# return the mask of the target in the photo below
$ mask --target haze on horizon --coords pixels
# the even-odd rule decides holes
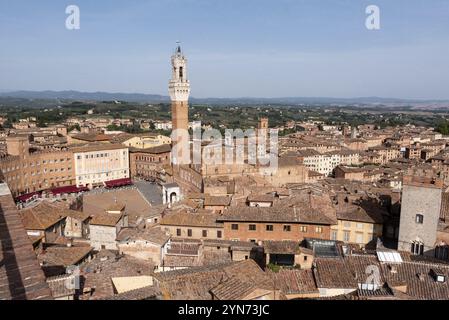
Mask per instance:
[[[395,1],[381,0],[261,0],[229,1],[191,0],[148,1],[138,0],[122,2],[74,0],[69,3],[53,0],[44,0],[37,2],[0,0],[0,87],[1,91],[26,90],[65,90],[143,93],[167,95],[167,86],[170,75],[170,57],[179,39],[189,60],[189,74],[193,97],[327,97],[344,98],[372,96],[411,99],[449,99],[449,2],[444,0],[399,0]],[[368,31],[365,26],[365,8],[373,3],[381,8],[381,30]],[[65,28],[65,7],[70,4],[79,5],[81,12],[81,29],[70,31]]]

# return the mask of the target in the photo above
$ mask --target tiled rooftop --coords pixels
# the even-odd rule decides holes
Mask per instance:
[[[28,237],[14,202],[8,188],[5,184],[0,184],[0,290],[0,300],[23,300],[46,299],[52,299],[51,293],[43,272],[39,265],[30,240]]]

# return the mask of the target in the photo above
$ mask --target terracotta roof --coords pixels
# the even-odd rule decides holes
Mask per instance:
[[[155,210],[140,192],[136,189],[119,189],[101,193],[91,193],[83,195],[83,212],[85,212],[92,216],[104,212],[109,208],[111,204],[117,202],[125,205],[125,212],[128,216],[129,222],[130,225],[137,224],[140,219],[159,215],[159,211]]]
[[[220,264],[227,263],[232,261],[231,254],[230,252],[225,251],[221,250],[217,251],[205,250],[207,251],[202,251],[202,255],[200,256],[200,260],[202,264],[202,265],[206,266]]]
[[[123,211],[125,209],[125,205],[121,203],[115,203],[111,205],[105,210],[108,211]]]
[[[206,196],[204,200],[204,205],[207,206],[229,206],[231,201],[231,197],[225,196]]]
[[[244,281],[236,277],[233,277],[227,280],[226,280],[210,290],[210,291],[217,299],[222,300],[240,300],[244,298],[257,289],[257,284],[253,282],[248,281]]]
[[[307,248],[301,247],[299,242],[293,241],[263,241],[263,245],[265,253],[272,254],[299,254],[303,253],[306,254],[313,255],[313,250]]]
[[[85,280],[82,284],[82,288],[91,288],[95,289],[92,295],[93,296],[87,295],[81,297],[82,300],[88,299],[91,300],[102,299],[110,297],[114,295],[114,290],[112,280],[113,277],[148,276],[153,275],[154,266],[152,262],[150,261],[138,259],[127,255],[121,256],[107,250],[101,250],[92,261],[82,265],[81,271],[81,275]]]
[[[86,212],[71,210],[66,210],[65,212],[67,216],[80,221],[84,221],[90,218],[90,214]]]
[[[50,290],[45,280],[44,273],[40,267],[29,238],[23,225],[12,197],[6,184],[0,184],[0,279],[0,300],[17,300],[52,299]]]
[[[130,147],[130,152],[133,153],[141,153],[158,154],[167,153],[171,152],[171,145],[169,144],[161,144],[163,145],[151,147],[143,149],[135,148]]]
[[[90,225],[99,225],[106,226],[115,227],[122,217],[124,215],[120,214],[106,213],[102,213],[100,214],[94,215],[91,221],[90,220]]]
[[[53,246],[46,248],[43,252],[38,255],[38,260],[45,266],[61,266],[65,267],[78,264],[82,260],[92,251],[92,248],[88,246],[74,246],[70,247],[64,246]]]
[[[53,205],[46,201],[43,201],[33,207],[24,209],[20,211],[20,213],[24,227],[28,230],[45,230],[49,228],[65,218],[67,215],[67,209],[66,209]]]
[[[263,222],[277,222],[296,223],[317,224],[330,225],[335,224],[335,220],[311,208],[299,208],[295,206],[291,207],[275,206],[277,207],[255,207],[238,206],[234,207],[230,207],[223,215],[218,217],[216,221],[240,221]]]
[[[449,220],[449,192],[445,192],[443,193],[442,194],[441,207],[440,218],[447,220]]]
[[[323,258],[317,257],[314,261],[316,267],[314,271],[315,278],[318,288],[328,288],[351,289],[357,289],[357,282],[348,269],[345,262],[343,258]]]
[[[272,193],[264,194],[252,194],[248,195],[247,200],[249,202],[274,202],[276,198]]]
[[[315,282],[313,271],[306,269],[302,270],[296,269],[282,269],[278,272],[272,272],[271,270],[267,270],[267,274],[274,279],[275,286],[281,289],[286,295],[291,294],[301,294],[320,293]]]
[[[383,223],[383,219],[382,212],[388,213],[386,211],[382,211],[377,208],[367,208],[367,210],[359,206],[353,205],[346,205],[348,206],[343,206],[337,209],[337,219],[342,220],[370,223],[381,224]]]
[[[194,213],[181,212],[175,213],[165,215],[160,223],[162,225],[184,226],[201,227],[213,227],[220,228],[224,226],[217,222],[217,215],[213,214],[204,213]]]
[[[82,133],[73,136],[74,139],[92,142],[101,141],[110,141],[111,139],[111,135],[99,134]]]
[[[122,229],[117,237],[117,241],[125,241],[143,240],[151,242],[163,246],[171,237],[158,227],[154,227],[156,228],[144,229],[143,230],[136,228],[126,228]]]
[[[231,262],[217,265],[197,267],[166,272],[157,273],[153,276],[159,283],[163,298],[177,300],[183,299],[190,300],[210,300],[212,297],[210,291],[215,288],[220,284],[230,279],[235,278],[244,283],[251,283],[257,286],[257,288],[269,290],[273,288],[273,284],[271,280],[253,260],[250,259],[238,262]],[[225,294],[231,299],[234,299],[230,287],[229,295]],[[236,292],[240,299],[240,293]]]
[[[386,264],[382,264],[381,267],[382,272],[386,280],[390,286],[397,286],[406,285],[406,294],[417,299],[440,300],[449,300],[449,284],[448,280],[449,276],[449,264],[441,264],[431,263],[406,261],[398,265],[395,265],[395,272],[391,272],[390,266]],[[442,283],[437,282],[432,274],[432,269],[440,269],[446,278],[446,282]]]
[[[166,254],[164,258],[163,265],[165,267],[189,267],[187,268],[194,267],[202,265],[201,264],[198,256],[186,256],[174,255],[170,255]]]

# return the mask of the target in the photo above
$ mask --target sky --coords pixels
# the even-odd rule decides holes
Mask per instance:
[[[193,97],[330,97],[343,98],[372,96],[417,99],[449,99],[449,0],[177,0],[97,0],[93,1],[83,0],[0,0],[0,90],[73,90],[160,94],[167,95],[170,72],[170,58],[179,40],[188,59],[188,73]],[[364,24],[367,17],[365,10],[368,5],[377,5],[380,9],[380,30],[368,30]],[[80,10],[80,30],[66,29],[66,8],[70,5],[77,5]]]

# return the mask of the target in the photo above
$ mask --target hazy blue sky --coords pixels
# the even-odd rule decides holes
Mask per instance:
[[[0,90],[68,90],[153,93],[166,95],[170,71],[169,60],[177,40],[182,41],[183,48],[189,60],[189,76],[192,87],[192,97],[232,97],[253,96],[266,97],[301,96],[354,97],[369,96],[449,99],[449,0],[443,0],[161,0],[157,1],[139,0],[118,1],[56,0],[23,1],[19,0],[0,0]],[[365,28],[365,7],[372,3],[381,8],[381,31],[370,31]],[[70,31],[65,28],[65,7],[72,4],[79,5],[81,12],[81,30]]]

